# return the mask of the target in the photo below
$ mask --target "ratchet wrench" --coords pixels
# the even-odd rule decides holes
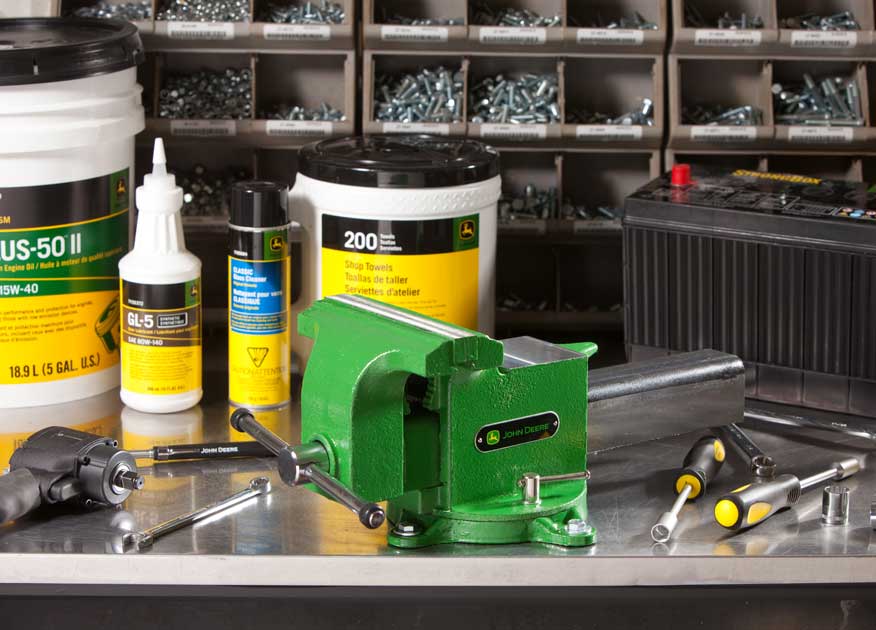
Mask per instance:
[[[251,480],[248,488],[217,502],[174,518],[139,532],[128,532],[123,538],[123,544],[127,547],[135,547],[139,550],[151,547],[155,540],[182,528],[196,523],[246,501],[250,499],[264,495],[271,491],[271,483],[267,477],[258,477]]]
[[[773,458],[765,454],[763,450],[735,423],[732,423],[720,428],[744,454],[749,459],[751,472],[758,480],[771,479],[775,477],[776,469],[776,464]]]

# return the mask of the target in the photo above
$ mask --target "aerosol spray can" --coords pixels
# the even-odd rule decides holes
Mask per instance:
[[[290,401],[290,251],[289,238],[290,222],[287,209],[288,188],[278,183],[265,181],[237,182],[232,188],[229,229],[230,237],[228,264],[229,310],[229,400],[235,405],[258,409],[282,406]]]

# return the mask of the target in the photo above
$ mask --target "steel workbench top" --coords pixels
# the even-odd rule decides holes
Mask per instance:
[[[869,526],[870,500],[876,489],[876,460],[869,456],[873,442],[814,431],[798,431],[792,439],[752,429],[750,435],[778,460],[779,472],[811,473],[846,455],[862,456],[866,470],[843,482],[852,489],[849,526],[827,528],[820,523],[821,490],[813,489],[793,508],[746,532],[731,536],[713,521],[712,508],[718,493],[734,488],[748,479],[745,461],[729,446],[728,460],[705,499],[686,505],[671,544],[652,544],[650,526],[671,505],[673,473],[698,435],[690,434],[591,454],[590,514],[599,536],[594,547],[573,550],[543,545],[488,546],[459,545],[404,552],[385,546],[385,527],[371,532],[360,526],[355,516],[340,506],[303,489],[285,487],[279,480],[272,459],[243,459],[206,462],[157,463],[150,467],[145,489],[133,495],[120,510],[45,510],[0,528],[0,584],[299,585],[390,586],[600,586],[750,584],[876,584],[876,534]],[[0,456],[3,440],[20,439],[43,425],[62,424],[102,430],[117,436],[128,448],[143,448],[158,443],[245,439],[228,427],[229,407],[222,401],[206,401],[194,411],[154,417],[122,410],[115,391],[103,396],[65,406],[6,412],[0,426]],[[250,479],[269,472],[275,486],[271,494],[162,539],[149,552],[123,552],[121,542],[124,532],[141,529],[244,489]],[[282,436],[295,443],[298,437],[297,407],[258,416]],[[629,422],[647,422],[647,418],[631,418]]]

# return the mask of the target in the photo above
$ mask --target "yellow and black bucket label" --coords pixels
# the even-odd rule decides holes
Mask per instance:
[[[376,220],[337,216],[325,214],[322,219],[322,296],[344,293],[366,296],[470,329],[478,329],[479,218],[477,214],[454,218],[421,220]]]
[[[128,244],[129,174],[126,169],[109,175],[74,182],[37,186],[0,188],[0,385],[49,382],[92,374],[117,365],[119,357],[118,261],[126,253]]]
[[[121,284],[122,304],[122,388],[133,393],[153,395],[177,395],[201,389],[202,383],[202,328],[200,278],[185,282],[166,285],[142,284],[123,280]]]
[[[283,405],[290,400],[291,355],[289,321],[290,292],[290,253],[287,227],[250,231],[239,230],[231,225],[231,252],[229,259],[229,398],[236,405],[262,408]]]

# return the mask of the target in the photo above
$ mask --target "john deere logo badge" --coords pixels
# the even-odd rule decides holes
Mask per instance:
[[[248,347],[247,351],[252,362],[256,368],[260,368],[268,353],[269,349],[265,347]]]
[[[284,239],[280,236],[273,236],[270,240],[269,246],[272,251],[277,252],[282,250],[284,246]]]
[[[484,453],[550,438],[559,430],[559,417],[554,411],[548,411],[541,413],[508,420],[484,426],[476,433],[475,444],[477,450]]]
[[[126,195],[127,191],[125,178],[121,177],[117,180],[116,189],[116,194],[119,196]]]
[[[475,222],[472,220],[463,220],[459,225],[459,236],[460,240],[466,241],[474,238],[475,234]]]

